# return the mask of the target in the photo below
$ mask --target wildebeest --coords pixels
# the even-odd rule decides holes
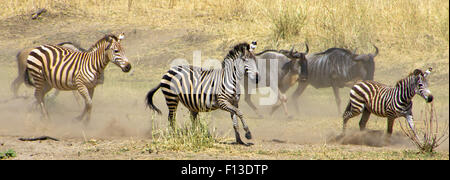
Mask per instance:
[[[338,110],[338,113],[341,113],[341,100],[339,96],[339,88],[343,88],[345,86],[350,87],[356,82],[362,80],[373,80],[375,69],[375,65],[374,58],[378,55],[379,51],[377,47],[374,44],[375,54],[361,54],[359,55],[349,50],[341,48],[331,48],[323,52],[318,53],[306,56],[308,66],[308,79],[305,81],[300,81],[297,88],[292,96],[295,108],[299,109],[297,101],[299,96],[302,94],[306,87],[310,84],[315,88],[321,88],[332,87],[334,94]]]
[[[305,57],[309,51],[309,48],[307,44],[305,44],[307,50],[303,53],[295,52],[293,47],[290,51],[286,50],[282,50],[278,51],[274,50],[266,50],[256,54],[260,76],[265,77],[265,81],[262,83],[260,82],[256,87],[271,87],[273,92],[277,93],[277,104],[283,104],[284,112],[288,118],[292,118],[291,117],[288,112],[286,103],[287,99],[285,94],[288,89],[292,86],[299,81],[305,81],[307,78],[307,61]],[[246,78],[244,78],[245,96],[245,100],[250,107],[256,112],[259,117],[263,117],[257,110],[257,109],[251,100],[251,92],[256,86],[250,86]],[[272,113],[281,105],[274,105],[271,112]],[[272,84],[275,82],[272,80],[277,80],[277,84]],[[271,79],[271,77],[276,79]],[[273,65],[277,65],[273,67]]]

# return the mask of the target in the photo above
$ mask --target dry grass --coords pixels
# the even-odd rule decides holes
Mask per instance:
[[[128,0],[103,1],[98,0],[13,0],[2,3],[0,18],[5,18],[18,15],[30,14],[38,8],[47,8],[49,13],[88,17],[93,20],[100,19],[109,24],[149,25],[159,28],[186,26],[222,34],[232,41],[239,41],[251,39],[257,39],[264,42],[272,42],[267,47],[286,47],[293,43],[301,43],[308,40],[314,50],[320,50],[334,46],[343,47],[357,47],[362,50],[372,50],[371,44],[377,44],[382,50],[393,49],[400,51],[414,50],[445,53],[448,49],[449,37],[449,2],[444,0],[416,1],[403,0],[395,1],[357,0],[334,1],[322,0],[316,1],[294,0],[283,1],[253,0],[246,1],[236,0],[232,2],[223,0],[214,1],[206,0],[187,1],[183,0],[160,1]]]
[[[412,129],[407,125],[402,125],[400,120],[400,126],[403,132],[413,143],[421,152],[428,153],[433,153],[437,147],[438,147],[449,138],[448,134],[449,126],[448,121],[444,122],[444,124],[439,125],[440,121],[439,122],[438,117],[433,105],[432,103],[430,106],[425,107],[425,114],[423,111],[420,120],[420,125]]]

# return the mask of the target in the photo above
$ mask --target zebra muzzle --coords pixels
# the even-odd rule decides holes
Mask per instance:
[[[430,95],[427,97],[427,103],[428,103],[432,102],[434,98],[432,97],[434,96]]]
[[[126,66],[122,68],[122,71],[125,72],[129,72],[131,69],[131,64],[127,64]]]

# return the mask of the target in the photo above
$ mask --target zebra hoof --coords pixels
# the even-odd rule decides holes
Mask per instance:
[[[252,139],[252,136],[250,131],[248,131],[247,133],[246,131],[245,137],[248,139]]]

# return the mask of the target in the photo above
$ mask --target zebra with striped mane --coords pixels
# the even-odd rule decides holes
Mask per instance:
[[[16,56],[17,63],[18,67],[18,75],[11,85],[11,91],[13,92],[14,96],[14,97],[18,97],[18,91],[21,84],[24,83],[24,78],[26,67],[27,62],[27,58],[29,54],[34,48],[28,48],[20,51]],[[64,46],[63,47],[71,49],[75,51],[85,52],[86,50],[82,48],[77,44],[72,42],[63,42],[56,45],[60,46]],[[54,96],[60,92],[56,91],[53,95]]]
[[[258,82],[258,70],[256,64],[256,59],[253,51],[256,47],[256,41],[251,44],[245,43],[238,44],[227,54],[222,63],[222,68],[218,69],[205,69],[200,67],[188,66],[184,65],[171,67],[163,76],[159,84],[147,94],[146,99],[147,106],[161,115],[161,111],[153,104],[153,96],[156,91],[161,88],[166,100],[169,111],[168,118],[170,125],[174,130],[175,124],[176,110],[179,102],[189,109],[191,114],[193,123],[195,122],[199,112],[209,112],[217,109],[221,109],[230,113],[235,133],[236,143],[246,145],[250,145],[243,142],[238,131],[238,118],[240,119],[246,132],[245,137],[251,140],[251,133],[244,119],[243,114],[238,108],[238,104],[240,97],[240,88],[239,83],[246,73],[251,81]]]
[[[110,61],[120,67],[123,72],[130,72],[131,65],[125,55],[120,42],[124,37],[123,33],[117,36],[110,34],[106,35],[96,43],[86,52],[75,51],[71,49],[56,45],[42,45],[31,50],[27,58],[26,69],[24,73],[25,84],[35,87],[35,97],[41,109],[44,119],[49,119],[43,98],[47,92],[54,88],[61,90],[77,90],[85,101],[85,107],[81,115],[77,117],[78,120],[83,121],[86,126],[90,119],[94,89],[98,83],[100,78],[103,74],[104,70]]]
[[[399,117],[405,117],[411,129],[414,129],[414,124],[412,110],[412,106],[413,104],[412,99],[416,94],[425,99],[428,103],[433,101],[433,97],[428,87],[427,77],[431,72],[432,68],[430,68],[424,72],[420,69],[416,69],[405,78],[398,81],[394,87],[392,87],[373,81],[363,81],[356,84],[350,89],[350,100],[344,113],[343,114],[343,134],[345,133],[346,125],[349,119],[363,113],[359,125],[361,131],[365,129],[366,124],[371,113],[381,117],[387,117],[388,121],[387,131],[389,136],[392,135],[394,120]]]

